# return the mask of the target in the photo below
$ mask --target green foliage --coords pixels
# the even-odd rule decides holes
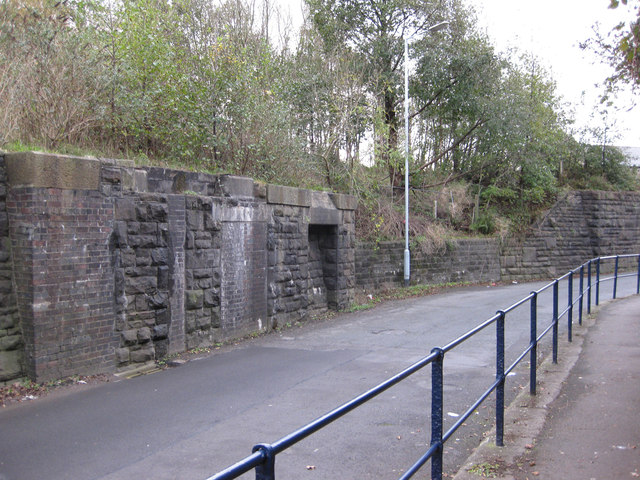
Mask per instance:
[[[618,23],[608,34],[602,34],[597,30],[594,38],[582,44],[582,48],[588,48],[596,51],[601,57],[613,69],[613,74],[608,77],[606,91],[603,97],[603,101],[607,100],[610,94],[615,92],[618,87],[624,85],[630,85],[636,90],[640,85],[640,9],[636,4],[633,9],[628,9],[631,16],[628,21]],[[627,6],[628,0],[610,0],[609,9],[617,9],[622,4]]]
[[[262,181],[352,193],[359,198],[358,234],[375,242],[404,236],[404,135],[403,37],[409,36],[412,71],[409,85],[411,129],[409,159],[411,236],[420,248],[441,248],[450,228],[486,233],[503,230],[504,217],[521,226],[550,204],[559,188],[635,189],[638,182],[614,148],[579,144],[566,133],[568,124],[555,93],[554,82],[533,57],[501,57],[477,27],[474,16],[461,0],[373,0],[369,2],[306,0],[310,14],[294,47],[272,34],[286,29],[274,24],[271,3],[258,4],[244,0],[83,0],[68,2],[6,0],[0,3],[0,147],[12,149],[44,149],[77,154],[89,152],[202,171],[246,175]],[[450,22],[446,31],[428,32],[428,27],[446,18]]]
[[[493,234],[496,230],[495,212],[491,210],[488,210],[483,212],[474,220],[470,226],[471,231],[485,235]]]

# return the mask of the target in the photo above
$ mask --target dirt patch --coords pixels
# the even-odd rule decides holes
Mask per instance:
[[[100,374],[89,376],[75,376],[42,384],[35,383],[29,380],[18,381],[7,385],[0,386],[0,406],[4,408],[12,404],[39,399],[49,395],[69,392],[111,381],[114,376],[106,374]]]

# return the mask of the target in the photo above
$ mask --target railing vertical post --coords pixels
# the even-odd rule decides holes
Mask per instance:
[[[431,446],[439,445],[437,450],[431,458],[431,478],[434,480],[442,480],[443,462],[443,448],[442,444],[443,426],[443,368],[444,352],[439,348],[434,348],[431,353],[437,353],[437,357],[432,363],[432,392],[431,415]]]
[[[614,274],[613,293],[613,299],[616,299],[617,293],[618,272],[619,268],[619,257],[620,256],[616,255],[615,262]]]
[[[252,452],[262,451],[264,455],[265,461],[260,465],[255,468],[256,480],[275,480],[275,454],[271,445],[265,444],[259,444],[254,446]]]
[[[532,297],[530,305],[530,342],[531,346],[530,355],[530,395],[536,395],[536,386],[537,380],[536,376],[537,364],[537,300],[538,292],[532,292],[533,297]]]
[[[592,300],[591,289],[592,285],[591,278],[591,266],[592,262],[593,261],[589,260],[588,265],[588,294],[587,313],[590,314],[591,312],[591,298]]]
[[[572,342],[572,333],[573,311],[573,272],[569,272],[568,281],[568,342]]]
[[[600,282],[600,258],[599,256],[596,260],[596,286],[595,301],[595,305],[598,306],[599,304]]]
[[[638,267],[637,278],[636,293],[639,294],[640,294],[640,255],[638,255]]]
[[[505,327],[505,311],[498,311],[499,317],[496,323],[497,327],[496,334],[496,379],[500,382],[497,387],[496,392],[496,446],[501,447],[504,445],[503,439],[504,433],[504,382],[505,378],[504,373]]]
[[[558,343],[558,286],[559,282],[556,278],[553,285],[553,335],[553,349],[552,362],[557,365]]]
[[[579,292],[580,292],[579,299],[579,325],[582,325],[583,313],[584,288],[584,264],[580,266],[580,271]]]

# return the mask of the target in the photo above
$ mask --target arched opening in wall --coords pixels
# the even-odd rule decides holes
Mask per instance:
[[[309,238],[308,283],[308,299],[309,303],[308,310],[311,314],[315,311],[324,311],[328,309],[336,309],[337,269],[337,225],[320,225],[310,224],[308,231]]]

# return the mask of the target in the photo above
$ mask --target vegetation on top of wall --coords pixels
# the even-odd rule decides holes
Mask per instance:
[[[522,228],[552,203],[559,190],[573,188],[636,189],[637,181],[617,149],[578,143],[569,133],[570,119],[556,94],[553,80],[533,56],[499,54],[477,25],[473,12],[460,0],[377,0],[355,3],[345,0],[305,0],[306,18],[298,32],[270,1],[224,0],[64,0],[6,0],[0,3],[0,149],[45,149],[63,153],[132,158],[140,163],[250,176],[260,181],[352,193],[359,198],[358,235],[375,241],[403,237],[404,180],[405,168],[403,109],[403,36],[412,35],[410,55],[415,66],[409,85],[412,132],[409,171],[412,236],[426,248],[440,248],[451,230],[486,235]],[[431,33],[426,26],[448,19],[448,29]]]

